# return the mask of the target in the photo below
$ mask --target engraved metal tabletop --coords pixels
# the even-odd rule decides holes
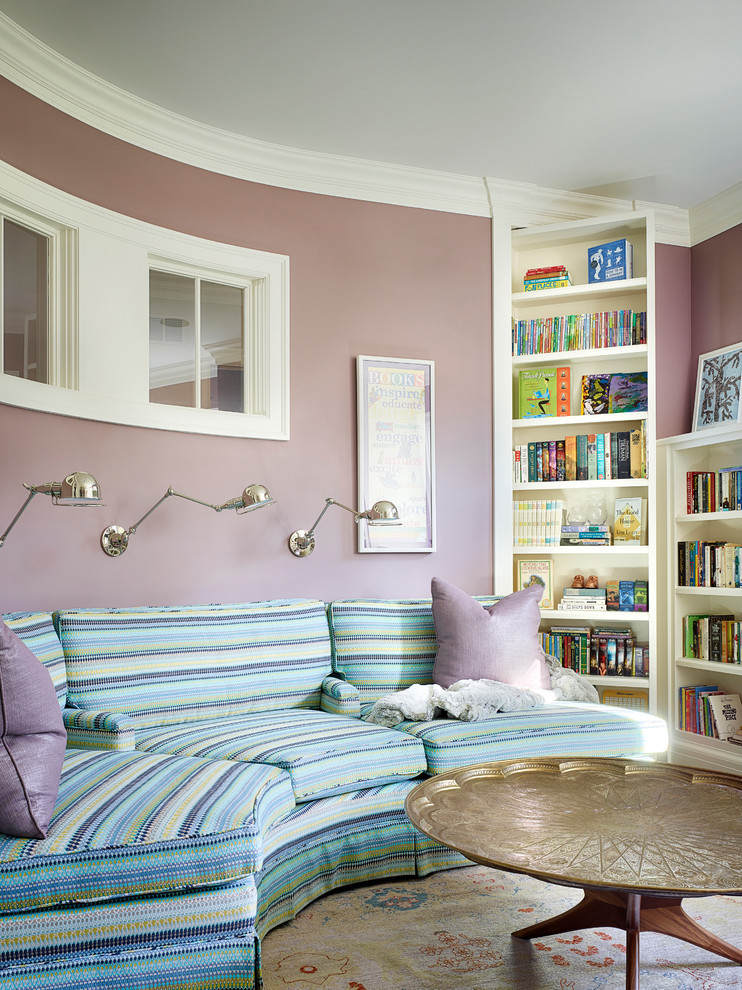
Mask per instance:
[[[618,889],[685,896],[742,893],[742,777],[667,764],[596,758],[544,758],[483,764],[437,775],[416,786],[407,797],[406,810],[412,822],[423,832],[477,862],[569,886]]]

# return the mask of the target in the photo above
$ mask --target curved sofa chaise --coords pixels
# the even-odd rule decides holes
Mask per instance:
[[[656,717],[602,705],[555,703],[472,723],[445,719],[386,728],[362,720],[377,698],[417,683],[431,683],[436,644],[430,599],[411,601],[355,601],[283,600],[215,606],[90,610],[7,614],[4,619],[46,667],[56,688],[69,739],[54,813],[45,840],[0,836],[0,989],[5,990],[218,990],[260,987],[260,938],[318,896],[343,884],[430,872],[468,864],[465,859],[416,832],[404,814],[404,798],[420,777],[470,763],[532,755],[658,756],[667,748],[666,725]]]

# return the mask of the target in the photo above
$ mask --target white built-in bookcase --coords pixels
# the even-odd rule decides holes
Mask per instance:
[[[680,729],[679,688],[698,685],[717,685],[721,690],[742,695],[742,665],[714,662],[684,656],[682,628],[684,616],[692,614],[729,614],[742,620],[742,588],[687,587],[678,584],[678,543],[700,540],[742,543],[742,511],[687,512],[687,472],[692,471],[712,472],[742,464],[742,427],[736,425],[731,427],[716,427],[659,441],[657,449],[662,491],[667,491],[667,509],[663,558],[663,583],[668,590],[664,612],[667,619],[659,634],[668,669],[666,717],[670,731],[670,758],[677,763],[742,773],[742,747]]]
[[[664,677],[657,653],[657,612],[655,478],[653,458],[655,438],[654,279],[654,235],[652,214],[629,214],[514,230],[504,221],[494,221],[494,386],[495,593],[504,594],[516,588],[518,561],[527,557],[552,559],[555,606],[576,572],[597,574],[601,588],[609,579],[647,579],[649,587],[648,612],[567,613],[555,609],[543,612],[542,631],[554,625],[629,626],[638,641],[650,645],[650,677],[591,677],[599,688],[628,688],[646,691],[651,712],[664,708],[664,690],[657,690]],[[568,503],[589,493],[603,497],[611,524],[616,495],[640,495],[648,500],[648,545],[638,547],[514,547],[513,542],[512,505],[514,498],[562,498]],[[514,483],[511,464],[513,447],[535,440],[559,439],[572,434],[627,430],[639,424],[644,419],[648,454],[648,479],[529,483]],[[623,309],[647,312],[647,344],[514,357],[512,351],[512,321],[540,316],[560,316]],[[648,375],[648,412],[584,417],[580,415],[580,391],[582,374],[646,370]],[[554,365],[570,365],[572,416],[522,420],[517,418],[518,371]],[[628,280],[594,284],[588,282],[588,248],[625,237],[633,245],[633,277]],[[526,269],[565,264],[573,282],[569,287],[525,293],[522,286]]]

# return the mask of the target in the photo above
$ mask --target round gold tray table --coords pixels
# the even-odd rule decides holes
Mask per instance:
[[[742,777],[669,764],[598,758],[532,758],[480,764],[437,775],[417,785],[406,798],[406,812],[413,824],[425,834],[478,863],[585,891],[581,902],[561,915],[511,934],[523,940],[600,926],[619,928],[627,932],[626,988],[639,988],[639,932],[648,931],[671,935],[742,964],[742,951],[693,922],[680,905],[684,897],[742,894]]]

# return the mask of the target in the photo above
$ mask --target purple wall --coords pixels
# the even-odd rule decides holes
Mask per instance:
[[[690,431],[695,380],[692,357],[691,322],[691,252],[688,248],[658,244],[655,253],[656,298],[655,303],[656,329],[656,353],[657,403],[656,422],[658,439]]]
[[[85,606],[244,600],[303,595],[321,598],[427,596],[434,573],[475,594],[492,588],[491,224],[486,219],[354,201],[267,187],[207,172],[147,152],[86,127],[0,79],[0,128],[3,159],[21,170],[87,200],[160,225],[220,241],[287,254],[291,260],[291,441],[285,442],[215,438],[82,421],[0,406],[0,530],[4,529],[25,497],[20,483],[58,480],[70,470],[85,470],[97,475],[108,507],[88,510],[54,508],[47,497],[36,497],[0,552],[0,610]],[[331,509],[321,523],[313,556],[294,559],[285,545],[290,532],[311,525],[328,495],[350,504],[356,497],[355,404],[355,356],[361,353],[435,360],[438,552],[431,554],[355,554],[356,527],[347,512]],[[172,498],[142,525],[123,558],[109,559],[98,547],[99,532],[112,522],[129,527],[169,486],[212,503],[228,499],[253,480],[267,484],[280,504],[240,518]]]
[[[696,245],[692,249],[692,303],[693,339],[692,357],[694,390],[695,385],[699,355],[742,341],[742,280],[739,273],[742,262],[742,224]]]

